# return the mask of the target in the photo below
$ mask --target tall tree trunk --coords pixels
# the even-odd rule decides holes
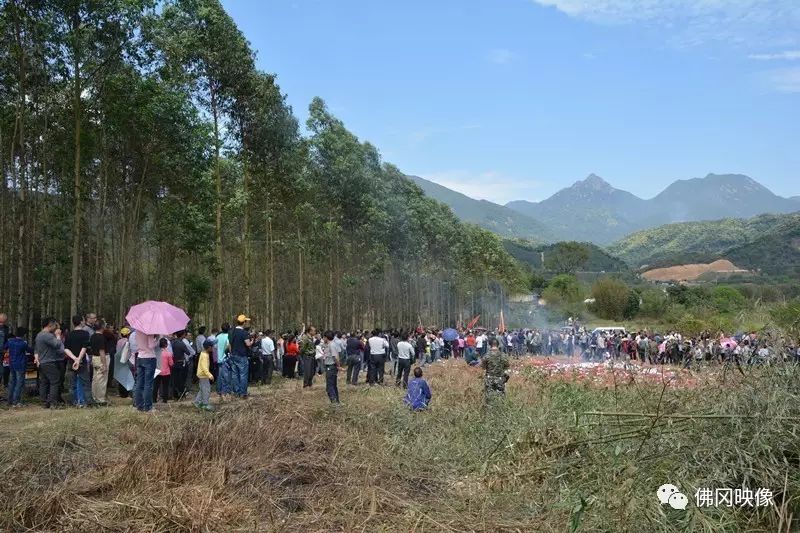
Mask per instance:
[[[305,322],[305,313],[304,304],[305,300],[304,287],[303,258],[303,252],[301,242],[301,235],[299,226],[297,230],[298,252],[298,268],[299,290],[299,318],[298,322]]]
[[[211,104],[213,120],[215,160],[215,182],[216,194],[215,217],[215,268],[218,269],[214,281],[215,285],[214,314],[214,323],[220,323],[222,316],[222,272],[224,271],[222,253],[222,187],[220,161],[220,151],[219,122],[217,96],[213,86],[213,82],[209,81],[211,97]]]
[[[275,269],[273,243],[272,222],[271,214],[268,218],[268,238],[269,260],[269,275],[268,298],[268,306],[270,325],[273,329],[276,325],[274,310],[274,279]]]
[[[8,212],[7,203],[7,198],[8,194],[6,176],[6,166],[4,154],[4,141],[2,125],[0,125],[0,212]],[[7,309],[8,307],[6,282],[7,278],[6,272],[7,266],[10,262],[7,256],[8,251],[8,247],[3,247],[0,251],[0,308]],[[0,234],[4,235],[8,233],[6,227],[8,217],[2,217],[0,220]]]
[[[73,93],[74,145],[74,163],[73,168],[74,188],[74,205],[72,231],[71,269],[70,302],[70,315],[77,315],[78,303],[78,275],[80,256],[80,237],[82,210],[81,177],[81,87],[80,54],[78,33],[80,29],[80,15],[76,6],[72,22],[72,30],[75,37],[75,42],[73,52]]]
[[[251,311],[250,307],[251,301],[251,278],[250,261],[251,253],[250,230],[250,213],[249,190],[249,177],[246,160],[243,163],[243,184],[245,201],[244,210],[244,218],[243,222],[244,228],[244,266],[245,304],[245,314],[249,315]]]
[[[14,8],[14,22],[18,73],[19,95],[16,112],[16,119],[19,125],[17,138],[19,147],[18,160],[19,178],[17,186],[20,206],[19,211],[21,218],[15,220],[18,226],[17,290],[17,306],[16,323],[21,325],[26,305],[25,284],[24,280],[26,255],[25,251],[27,243],[25,242],[26,212],[25,206],[26,202],[27,170],[26,123],[25,113],[27,90],[27,75],[25,47],[22,41],[22,30],[17,12],[18,6]]]
[[[328,328],[335,328],[335,323],[333,313],[333,303],[334,299],[333,292],[334,289],[333,284],[333,274],[334,270],[333,266],[333,247],[331,247],[329,255],[328,282],[327,323]]]
[[[137,193],[133,211],[129,222],[124,224],[121,242],[121,275],[119,299],[118,314],[118,323],[122,324],[124,320],[124,307],[126,303],[129,275],[130,269],[128,264],[129,260],[127,254],[132,235],[138,223],[145,181],[149,164],[149,159],[145,158],[143,162],[142,174]],[[145,257],[139,257],[140,264],[145,261]]]

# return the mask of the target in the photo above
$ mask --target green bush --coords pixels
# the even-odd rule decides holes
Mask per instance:
[[[746,302],[744,295],[737,289],[727,286],[720,286],[712,288],[710,295],[711,301],[715,309],[721,313],[730,313],[735,312],[743,308]]]
[[[583,300],[583,291],[579,282],[575,276],[567,274],[562,274],[552,278],[543,292],[544,299],[550,304],[557,306],[578,303]]]
[[[696,336],[709,328],[707,323],[691,314],[687,313],[680,318],[675,325],[676,329],[685,336]]]
[[[641,315],[654,318],[660,318],[664,316],[667,310],[668,304],[668,299],[666,294],[662,291],[658,289],[649,289],[649,288],[642,291],[640,295],[641,303],[639,311]]]
[[[631,292],[627,285],[620,281],[612,278],[605,277],[597,281],[592,287],[591,294],[595,301],[591,307],[592,311],[600,317],[606,319],[619,320],[625,317],[630,305],[630,296]],[[638,307],[638,297],[637,302]]]

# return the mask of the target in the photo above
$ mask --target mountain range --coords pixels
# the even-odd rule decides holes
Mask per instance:
[[[538,243],[558,241],[557,234],[542,222],[504,206],[485,200],[477,200],[431,181],[415,176],[406,176],[419,186],[426,195],[449,206],[457,217],[464,221],[477,225],[507,238],[519,238]]]
[[[537,242],[552,242],[558,240],[588,241],[601,245],[606,245],[634,232],[676,222],[714,220],[732,217],[745,218],[767,213],[788,213],[800,210],[800,197],[785,198],[777,195],[748,176],[736,174],[710,174],[705,177],[675,181],[654,198],[643,199],[627,191],[616,189],[599,176],[592,174],[540,202],[513,201],[503,206],[482,200],[476,200],[421,178],[411,177],[430,196],[450,206],[458,217],[509,237],[525,238]]]

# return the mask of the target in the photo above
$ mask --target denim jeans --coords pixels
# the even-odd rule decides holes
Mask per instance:
[[[82,370],[82,368],[78,371],[72,372],[72,392],[74,404],[78,406],[82,406],[86,405],[86,397],[84,385],[80,370]]]
[[[249,364],[249,360],[247,356],[230,355],[232,374],[232,384],[233,394],[240,396],[247,396],[248,390]]]
[[[21,403],[22,393],[24,388],[25,378],[25,370],[10,370],[10,378],[8,404],[11,406]]]
[[[217,392],[221,395],[229,394],[231,391],[231,364],[230,355],[218,364],[218,373]]]
[[[334,364],[332,365],[325,365],[326,371],[326,391],[331,403],[339,403],[339,397],[337,379],[338,367]]]
[[[347,362],[346,379],[346,383],[355,385],[358,381],[359,372],[360,372],[362,364],[360,355],[352,355],[348,357]]]
[[[134,404],[138,410],[146,412],[152,410],[153,400],[153,390],[154,374],[156,367],[156,358],[137,358],[136,365]]]

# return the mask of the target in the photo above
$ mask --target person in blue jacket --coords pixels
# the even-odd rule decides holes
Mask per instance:
[[[414,368],[414,379],[408,385],[407,393],[404,399],[404,403],[411,409],[415,411],[423,410],[427,408],[430,402],[432,397],[430,388],[428,384],[423,378],[423,370],[419,367]]]
[[[6,347],[9,353],[10,379],[9,387],[8,404],[11,407],[22,407],[21,399],[25,381],[26,370],[29,360],[29,356],[33,354],[33,350],[24,339],[27,332],[25,328],[19,327],[16,332],[16,334],[11,336],[6,343]]]

